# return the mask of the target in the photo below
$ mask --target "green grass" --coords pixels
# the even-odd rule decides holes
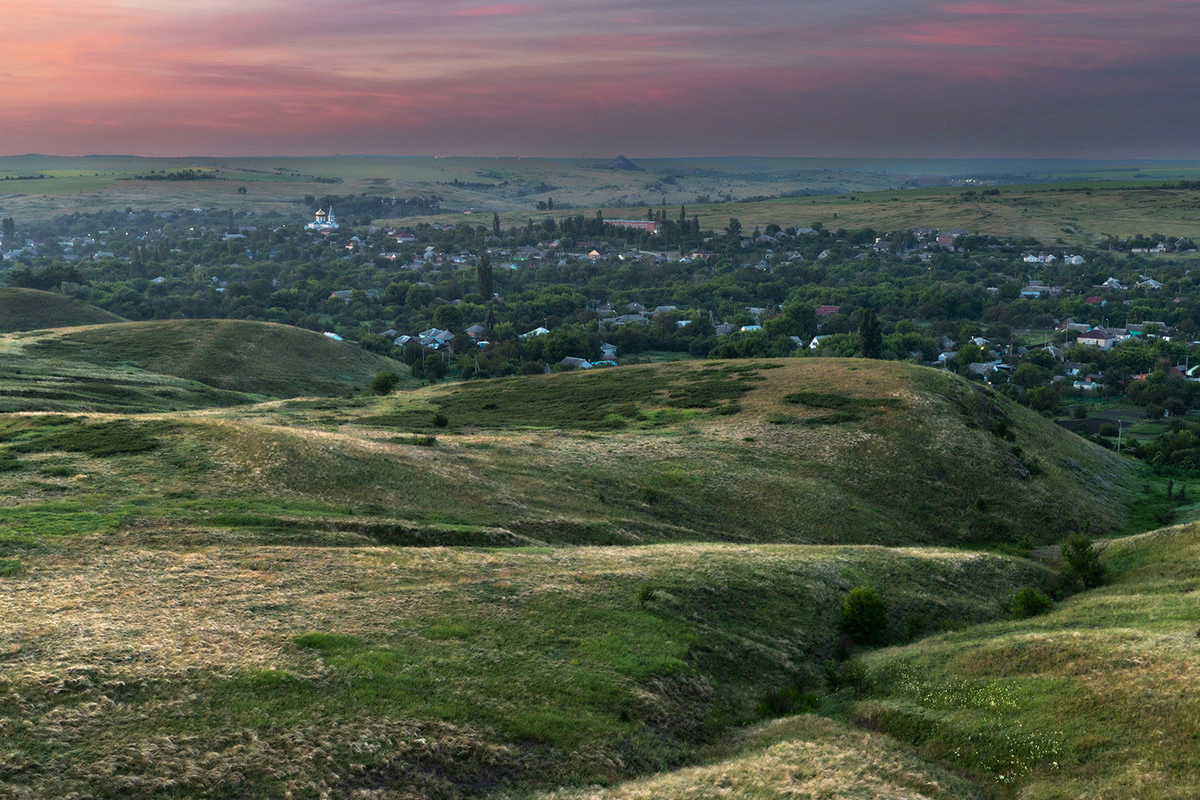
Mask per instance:
[[[23,351],[33,357],[82,361],[102,367],[133,366],[140,369],[203,383],[221,390],[288,398],[308,394],[340,394],[365,387],[376,374],[386,369],[406,376],[408,372],[405,366],[313,332],[282,325],[230,320],[183,320],[106,325],[59,332],[22,343]]]
[[[511,378],[467,383],[422,398],[423,403],[406,396],[395,401],[396,410],[361,418],[359,424],[416,429],[432,429],[434,415],[444,414],[451,430],[473,427],[510,429],[566,427],[590,430],[621,428],[632,423],[667,424],[683,417],[665,412],[681,409],[705,409],[717,411],[730,406],[761,380],[760,371],[777,365],[757,362],[743,365],[734,364],[696,369],[633,367],[576,373],[563,380],[559,376]]]
[[[119,316],[60,294],[29,289],[11,288],[0,288],[0,333],[118,322],[124,321]]]
[[[40,453],[56,451],[74,452],[100,457],[151,450],[158,446],[159,441],[147,432],[163,426],[136,425],[124,419],[88,425],[80,420],[51,426],[52,431],[32,438],[26,436],[9,446],[10,451],[18,453]]]
[[[297,402],[173,417],[137,425],[125,420],[90,421],[14,416],[1,426],[9,470],[0,474],[0,497],[53,500],[89,493],[119,503],[131,494],[156,497],[140,514],[162,525],[212,524],[195,510],[199,505],[255,515],[253,524],[235,525],[239,536],[369,539],[398,544],[620,544],[690,540],[827,543],[1021,545],[1043,544],[1090,523],[1096,531],[1130,530],[1126,504],[1137,485],[1134,465],[971,383],[922,368],[879,361],[796,360],[684,363],[430,387],[385,397]],[[329,508],[314,521],[286,509],[299,501]],[[423,447],[435,412],[450,419],[433,446]],[[108,446],[127,449],[123,456],[103,455]]]
[[[1194,686],[1200,659],[1196,652],[1200,623],[1194,600],[1200,530],[1193,525],[1113,542],[1105,550],[1105,561],[1116,574],[1110,585],[1069,599],[1048,614],[1018,622],[997,623],[937,637],[906,648],[880,652],[869,660],[876,683],[874,696],[852,705],[852,717],[917,745],[923,754],[949,763],[1024,798],[1095,797],[1184,798],[1200,792],[1200,768],[1195,721],[1200,705]]]
[[[187,550],[108,547],[80,550],[78,561],[58,552],[23,555],[27,569],[18,582],[0,580],[0,606],[17,614],[0,631],[23,655],[18,668],[5,673],[6,761],[27,765],[18,773],[0,773],[0,786],[25,785],[44,797],[84,790],[96,797],[221,796],[235,790],[265,796],[347,795],[353,787],[406,788],[429,797],[613,781],[693,762],[698,748],[759,717],[761,700],[779,687],[805,685],[836,636],[838,598],[863,579],[881,586],[896,618],[921,612],[934,629],[957,620],[987,621],[1001,613],[992,598],[1024,585],[1053,582],[1049,570],[1010,558],[925,549],[691,546],[487,551],[443,549],[428,551],[229,546]],[[41,675],[87,663],[86,679],[46,684]],[[73,716],[71,727],[33,724],[53,709]],[[640,603],[637,589],[649,581],[659,588],[652,599]],[[159,759],[138,756],[169,741],[176,744]],[[37,596],[56,597],[54,608],[38,607]],[[117,781],[100,763],[122,764]],[[36,634],[50,617],[57,627]],[[101,702],[104,714],[86,714]]]
[[[79,360],[66,354],[60,357],[47,357],[43,354],[34,355],[21,348],[30,339],[10,337],[0,338],[0,350],[4,355],[0,362],[0,413],[30,411],[142,413],[249,404],[264,399],[261,395],[218,389],[200,382],[156,373],[125,364],[100,365]]]

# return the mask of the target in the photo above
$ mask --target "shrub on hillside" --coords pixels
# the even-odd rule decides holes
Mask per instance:
[[[820,706],[820,701],[816,694],[803,692],[795,687],[771,688],[755,708],[759,716],[767,718],[776,718],[815,711]]]
[[[1071,532],[1061,548],[1061,554],[1065,564],[1065,573],[1069,579],[1080,581],[1085,589],[1095,588],[1103,583],[1107,571],[1100,560],[1099,553],[1086,533]]]
[[[824,664],[823,671],[826,684],[830,690],[836,692],[847,689],[856,695],[862,695],[867,691],[870,685],[870,680],[867,668],[864,662],[856,657],[845,661],[827,660]]]
[[[1025,619],[1045,613],[1053,607],[1053,600],[1044,593],[1033,587],[1026,587],[1015,592],[1007,603],[1009,615],[1014,619]]]
[[[859,586],[850,591],[843,604],[839,624],[840,629],[858,643],[865,644],[876,644],[882,642],[886,634],[888,623],[888,606],[872,586]]]
[[[376,394],[383,395],[389,394],[401,380],[399,375],[391,371],[382,371],[375,376],[370,383],[370,387]]]

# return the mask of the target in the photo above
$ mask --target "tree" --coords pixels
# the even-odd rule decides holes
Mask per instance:
[[[444,377],[447,371],[447,367],[442,357],[435,353],[429,353],[425,358],[423,364],[425,377],[432,381],[436,381]]]
[[[387,395],[401,381],[400,376],[391,371],[384,371],[377,374],[371,381],[370,388],[379,395]]]
[[[411,308],[421,308],[426,306],[433,301],[435,295],[432,287],[413,284],[408,289],[405,296],[405,305]]]
[[[742,226],[739,220],[735,217],[731,217],[725,230],[726,234],[732,238],[740,238],[742,230]]]
[[[839,625],[841,631],[860,643],[869,644],[881,642],[888,626],[888,605],[878,594],[874,587],[864,585],[852,589],[846,597],[842,607]]]
[[[15,237],[15,223],[12,217],[5,217],[0,225],[2,225],[2,231],[4,240],[7,245],[11,246],[12,241]]]
[[[879,359],[882,353],[882,335],[880,325],[873,310],[868,308],[864,312],[860,328],[860,344],[862,356],[866,358]]]
[[[957,367],[960,374],[967,373],[970,363],[981,363],[986,360],[983,348],[977,345],[972,344],[961,347],[955,358]]]
[[[492,226],[493,234],[499,238],[501,230],[500,221],[498,213],[493,212]]]
[[[1065,564],[1065,572],[1068,577],[1079,580],[1087,590],[1101,585],[1105,579],[1106,569],[1100,560],[1100,556],[1087,533],[1071,532],[1061,547],[1061,554]]]
[[[484,253],[480,258],[479,262],[476,267],[476,273],[479,292],[488,304],[492,301],[494,293],[494,276],[490,256]]]
[[[447,330],[456,331],[461,330],[464,324],[464,318],[462,310],[458,306],[451,304],[444,304],[436,308],[433,315],[433,322],[436,327]]]

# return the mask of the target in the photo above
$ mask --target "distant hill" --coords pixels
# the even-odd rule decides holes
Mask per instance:
[[[362,388],[378,373],[388,369],[406,377],[407,366],[311,331],[283,325],[233,320],[172,320],[101,325],[57,331],[25,346],[26,353],[105,365],[132,365],[145,370],[197,381],[219,389],[277,397],[339,394]]]
[[[19,288],[0,288],[0,333],[118,322],[124,321],[122,317],[67,296],[51,292]]]
[[[641,167],[636,164],[621,154],[618,157],[609,162],[606,166],[607,169],[615,170],[634,171],[644,171]]]

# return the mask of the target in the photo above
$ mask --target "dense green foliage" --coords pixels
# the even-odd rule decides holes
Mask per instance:
[[[888,606],[873,586],[859,586],[849,592],[843,603],[839,620],[839,629],[856,642],[863,644],[877,644],[882,642],[886,635],[888,626]]]

